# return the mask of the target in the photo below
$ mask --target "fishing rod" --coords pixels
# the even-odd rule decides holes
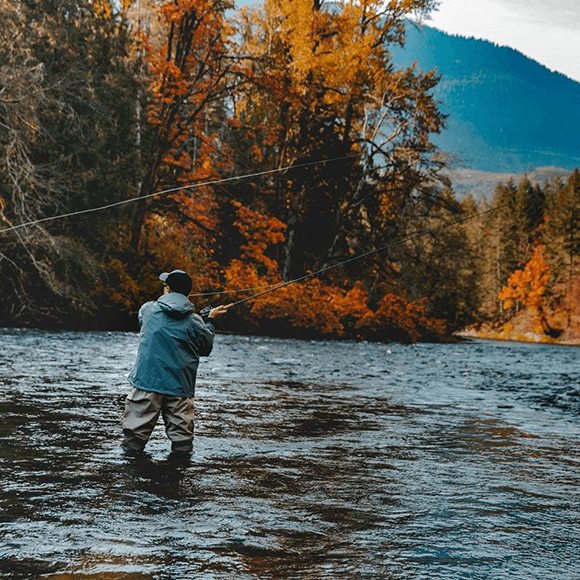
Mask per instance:
[[[458,224],[464,223],[476,218],[499,210],[509,206],[511,204],[507,203],[474,214],[445,223],[437,227],[415,233],[396,241],[339,262],[324,267],[314,272],[309,273],[288,281],[275,285],[257,293],[234,302],[230,303],[229,307],[236,306],[299,282],[303,281],[344,265],[384,251],[388,249],[427,235],[431,235]],[[232,291],[224,291],[210,294],[220,294],[238,292],[234,290]],[[239,291],[246,291],[252,289],[238,290]],[[202,295],[210,295],[208,294],[199,294]]]

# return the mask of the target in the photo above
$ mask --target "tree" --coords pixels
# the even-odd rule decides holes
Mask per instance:
[[[451,191],[447,190],[443,199],[447,202],[445,206],[433,205],[426,213],[413,220],[405,227],[414,229],[404,231],[412,239],[396,248],[396,252],[392,252],[391,257],[396,256],[400,269],[392,277],[408,290],[408,297],[417,300],[428,296],[428,302],[423,305],[426,313],[436,319],[446,320],[448,330],[454,331],[464,328],[477,318],[481,296],[476,282],[481,270],[475,247],[471,244],[466,228],[473,224],[447,226],[457,220],[475,215],[477,211],[473,204],[466,202],[461,204],[455,200]],[[427,234],[413,237],[413,232],[432,232]]]
[[[544,256],[544,247],[536,246],[532,256],[523,269],[517,270],[511,274],[505,287],[500,291],[498,298],[502,301],[504,310],[513,309],[517,312],[520,307],[527,308],[536,316],[536,332],[546,332],[550,331],[545,312],[544,302],[550,277],[550,268]]]
[[[3,224],[18,225],[58,213],[69,212],[117,200],[126,193],[136,169],[127,139],[130,134],[133,84],[128,59],[128,37],[122,4],[116,12],[111,2],[66,1],[58,2],[4,2],[1,7],[2,62],[3,70],[0,90],[2,198]],[[78,218],[13,230],[2,237],[0,272],[11,284],[3,284],[2,308],[5,315],[31,322],[43,317],[61,318],[71,311],[89,312],[92,306],[90,295],[98,277],[99,263],[86,248],[87,243],[104,246],[111,226],[107,218],[99,216],[94,219]]]
[[[567,318],[567,326],[571,323],[572,312],[576,309],[573,290],[577,264],[580,253],[580,172],[577,168],[565,183],[558,180],[549,185],[547,193],[547,211],[548,217],[543,236],[554,272],[553,285],[561,284],[556,298],[562,304],[566,304]]]
[[[548,197],[548,205],[549,223],[547,227],[549,236],[555,253],[559,252],[566,256],[568,265],[572,265],[575,256],[580,255],[580,171],[576,169],[565,184],[558,184]]]
[[[149,89],[147,111],[149,131],[145,141],[143,156],[143,172],[138,194],[145,197],[165,188],[173,188],[178,184],[191,184],[198,180],[205,181],[218,176],[216,165],[221,137],[213,132],[223,98],[228,91],[227,78],[231,62],[228,52],[228,28],[224,24],[224,12],[231,5],[223,0],[170,0],[161,3],[151,17],[155,19],[154,34],[140,31],[139,36],[145,56]],[[188,191],[182,190],[166,197],[138,202],[133,221],[131,246],[142,255],[152,250],[142,243],[151,232],[160,233],[170,219],[172,232],[176,235],[183,234],[192,242],[204,246],[203,241],[215,230],[214,203],[212,189],[206,187]]]
[[[381,245],[393,232],[391,217],[403,215],[415,201],[414,193],[433,183],[441,166],[428,135],[441,129],[443,119],[430,92],[437,82],[436,74],[419,72],[415,67],[396,71],[390,59],[389,44],[403,44],[405,17],[414,12],[425,14],[434,6],[430,1],[396,1],[385,3],[372,0],[362,0],[341,4],[306,1],[266,0],[264,6],[243,11],[240,26],[242,73],[248,81],[235,98],[235,119],[239,125],[251,128],[256,136],[260,162],[279,167],[296,166],[272,181],[268,198],[257,202],[251,191],[244,200],[245,204],[266,203],[269,211],[287,224],[286,240],[280,256],[282,274],[285,279],[349,254],[361,247],[370,248]]]
[[[485,280],[484,286],[485,302],[485,309],[489,315],[495,318],[501,318],[505,312],[497,298],[498,293],[506,283],[508,278],[514,271],[522,268],[529,261],[541,235],[545,217],[545,196],[541,187],[532,185],[526,177],[517,184],[512,180],[498,185],[489,204],[490,211],[484,221],[484,226],[486,245],[481,249],[485,258],[483,268]]]

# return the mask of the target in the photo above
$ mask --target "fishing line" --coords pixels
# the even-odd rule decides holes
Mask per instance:
[[[232,303],[232,306],[238,305],[286,287],[301,281],[317,276],[323,273],[346,264],[381,252],[388,249],[426,235],[434,234],[442,230],[458,224],[463,223],[484,215],[491,213],[511,205],[508,203],[488,209],[466,217],[447,222],[435,228],[418,232],[396,241],[328,266],[322,268],[314,272],[310,273],[280,284],[248,297],[244,298]]]
[[[252,173],[203,182],[190,184],[172,188],[136,197],[126,199],[105,205],[47,217],[23,223],[3,229],[0,229],[0,233],[5,233],[11,231],[45,222],[96,212],[130,203],[184,190],[213,185],[276,173],[297,168],[305,167],[323,164],[360,156],[360,154],[351,154],[334,158],[308,162]]]
[[[266,285],[255,287],[240,289],[230,290],[226,290],[210,292],[194,293],[188,295],[191,297],[198,297],[213,296],[218,295],[239,293],[260,290],[267,288],[273,288],[280,284],[269,284],[271,285]]]
[[[312,166],[338,161],[358,156],[361,154],[351,154],[334,158],[301,163],[268,170],[197,183],[189,184],[122,200],[104,205],[42,218],[0,229],[0,233],[5,233],[38,224],[74,216],[98,212],[103,210],[184,190],[219,184],[277,173],[297,168]],[[281,284],[234,290],[228,290],[206,293],[191,294],[194,296],[210,296],[251,291],[262,288],[267,289],[232,303],[233,306],[249,301],[299,282],[319,275],[325,272],[341,266],[381,252],[385,250],[426,235],[432,234],[452,226],[498,210],[510,204],[506,204],[498,207],[488,209],[473,215],[446,223],[436,228],[415,233],[400,240],[322,268],[316,271],[285,282]]]

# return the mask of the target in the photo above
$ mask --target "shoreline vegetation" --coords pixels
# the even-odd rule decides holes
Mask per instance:
[[[534,327],[533,316],[523,315],[514,320],[499,326],[495,327],[488,323],[464,329],[454,334],[461,339],[471,339],[471,338],[512,342],[520,342],[550,344],[568,346],[580,346],[580,325],[569,328],[555,336],[551,336],[537,331]]]
[[[211,292],[224,304],[248,295],[238,290],[271,287],[318,272],[324,273],[235,307],[219,327],[228,332],[285,337],[409,342],[453,340],[455,333],[477,325],[489,334],[573,340],[580,301],[580,171],[539,184],[526,178],[499,183],[490,199],[455,193],[449,175],[450,160],[432,141],[447,125],[434,92],[441,80],[436,72],[393,66],[392,52],[405,44],[405,23],[411,15],[427,17],[437,4],[431,0],[332,3],[292,0],[269,1],[234,10],[227,0],[191,0],[147,2],[101,0],[5,1],[0,9],[0,325],[58,329],[135,330],[139,305],[160,295],[159,272],[181,268],[192,275],[198,311],[210,303]],[[529,330],[518,327],[522,312],[533,312]]]

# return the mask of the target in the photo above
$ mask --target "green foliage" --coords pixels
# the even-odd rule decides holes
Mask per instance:
[[[8,226],[111,203],[131,194],[139,168],[133,144],[135,128],[134,106],[137,83],[130,59],[131,40],[124,13],[107,10],[108,2],[65,1],[61,2],[3,2],[0,8],[1,65],[0,86],[0,158],[2,226]],[[45,226],[31,226],[0,238],[0,273],[6,283],[2,284],[0,318],[5,322],[38,323],[44,319],[79,320],[93,313],[94,303],[91,299],[103,254],[111,249],[121,218],[119,211],[48,222]]]

